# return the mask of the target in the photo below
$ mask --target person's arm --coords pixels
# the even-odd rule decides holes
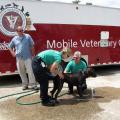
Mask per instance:
[[[71,64],[70,62],[69,62],[66,67],[64,71],[65,76],[68,80],[70,76],[71,78],[73,76],[72,73],[71,67],[72,69]]]
[[[35,50],[34,45],[31,50],[33,58],[35,55]]]
[[[30,44],[32,57],[36,56],[35,55],[35,53],[34,42],[31,36],[29,35]]]
[[[64,73],[68,73],[66,69],[65,68]]]
[[[15,49],[14,48],[12,49],[13,48],[8,48],[10,52],[13,57],[16,57]]]
[[[15,48],[14,39],[14,37],[8,45],[8,49],[13,57],[16,57]]]
[[[71,63],[69,62],[66,67],[64,71],[64,73],[71,73]]]
[[[59,69],[59,64],[56,62],[55,62],[51,65],[50,70],[50,72],[56,75],[60,75],[59,76],[62,80],[64,77],[63,72],[62,74],[62,70]]]
[[[82,67],[83,65],[82,70],[85,71],[87,70],[87,66],[85,62],[83,60],[82,63],[83,64]]]

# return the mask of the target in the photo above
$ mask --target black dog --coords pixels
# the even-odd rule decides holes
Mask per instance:
[[[87,90],[86,78],[91,77],[89,76],[96,77],[96,73],[95,72],[92,68],[88,68],[87,70],[83,72],[84,71],[79,71],[79,73],[77,74],[72,75],[74,74],[64,74],[65,78],[64,76],[64,79],[60,79],[59,76],[56,76],[53,81],[54,85],[52,91],[50,92],[53,99],[55,99],[56,103],[58,103],[57,99],[59,94],[61,91],[63,87],[64,82],[69,83],[67,84],[72,84],[72,85],[77,87],[77,90],[80,97],[82,97],[83,94],[82,93],[86,88]]]

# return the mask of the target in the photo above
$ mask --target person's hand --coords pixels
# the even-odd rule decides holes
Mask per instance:
[[[15,52],[11,52],[11,54],[13,57],[17,57],[16,56]]]
[[[15,49],[13,48],[14,49],[9,48],[9,50],[12,56],[15,57],[16,57]]]
[[[32,60],[35,56],[36,55],[32,55]]]
[[[59,74],[60,79],[64,79],[64,77],[63,73],[59,73],[58,76]]]

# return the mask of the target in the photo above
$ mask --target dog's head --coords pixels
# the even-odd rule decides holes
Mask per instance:
[[[85,72],[84,70],[84,75],[87,77],[96,77],[97,75],[94,69],[90,67],[89,66]]]

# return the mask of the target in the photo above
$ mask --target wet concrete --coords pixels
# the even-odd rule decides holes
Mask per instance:
[[[60,104],[54,107],[46,107],[41,105],[40,103],[38,104],[31,105],[27,106],[23,106],[16,104],[16,97],[18,97],[19,96],[10,97],[6,99],[1,99],[0,102],[0,120],[38,120],[65,120],[63,119],[70,120],[120,120],[120,71],[120,67],[110,67],[106,68],[101,68],[96,70],[98,75],[97,78],[87,78],[88,90],[84,93],[86,97],[87,98],[83,100],[79,99],[78,94],[77,96],[76,91],[74,91],[74,95],[63,94],[67,92],[67,88],[65,84],[64,88],[61,93],[62,96],[59,97]],[[0,96],[10,93],[23,91],[21,89],[21,85],[18,81],[18,84],[8,85],[2,85],[0,89]],[[39,99],[39,92],[35,94],[21,99],[21,102],[27,102],[38,101]],[[95,95],[91,100],[91,88],[95,88]]]

